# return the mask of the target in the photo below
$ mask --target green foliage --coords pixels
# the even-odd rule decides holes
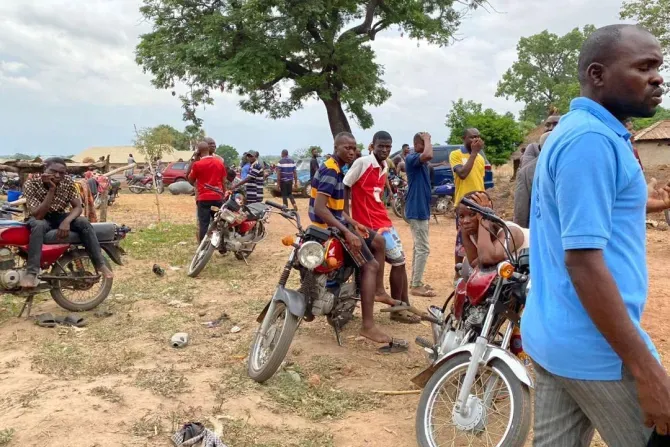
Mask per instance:
[[[140,10],[145,19],[153,25],[152,31],[141,36],[136,52],[136,62],[153,75],[153,84],[158,88],[174,90],[177,83],[186,84],[190,91],[180,97],[184,111],[183,118],[200,128],[202,120],[195,115],[198,107],[214,103],[210,93],[217,91],[234,92],[244,97],[238,105],[247,112],[265,114],[274,119],[286,117],[303,106],[307,99],[318,98],[326,105],[332,134],[350,129],[347,116],[354,118],[362,128],[371,128],[373,120],[366,107],[380,105],[391,96],[382,81],[383,67],[375,62],[375,54],[368,43],[379,33],[392,27],[400,30],[411,38],[439,45],[449,45],[463,17],[471,10],[483,4],[486,0],[385,0],[352,0],[334,1],[312,0],[241,1],[237,0],[144,0]]]
[[[218,146],[215,153],[223,158],[225,162],[226,166],[230,166],[234,164],[239,166],[240,160],[240,155],[238,151],[233,147],[229,145],[224,144]]]
[[[517,46],[517,61],[505,72],[501,81],[499,81],[496,96],[508,98],[512,97],[516,101],[524,103],[525,107],[521,114],[521,119],[538,125],[547,117],[552,106],[557,108],[560,113],[568,112],[570,100],[579,95],[579,86],[577,74],[577,62],[580,49],[584,41],[596,28],[592,25],[587,25],[581,30],[577,28],[562,36],[544,31],[533,36],[521,38]]]
[[[168,154],[173,152],[175,143],[175,138],[169,126],[158,126],[153,128],[143,128],[136,132],[136,138],[133,144],[136,148],[145,158],[154,162],[163,158],[163,154]]]
[[[662,107],[658,107],[656,113],[654,117],[648,118],[639,118],[633,119],[633,127],[635,131],[638,131],[646,128],[657,122],[662,120],[666,120],[670,119],[670,110]]]
[[[194,148],[198,141],[200,141],[206,136],[203,130],[192,125],[186,127],[184,131],[182,132],[171,126],[166,124],[161,124],[154,128],[155,131],[166,132],[172,135],[174,149],[178,151],[188,151]]]
[[[469,128],[478,128],[485,143],[485,154],[490,163],[494,165],[501,165],[507,162],[510,156],[516,149],[518,145],[522,142],[526,126],[516,122],[513,115],[509,112],[502,115],[491,109],[483,109],[482,105],[473,101],[464,101],[462,98],[452,104],[452,109],[447,115],[446,126],[452,129],[448,144],[462,144],[464,131]]]
[[[307,148],[303,148],[297,149],[293,152],[292,156],[294,159],[311,158],[312,156],[312,150],[316,148],[318,156],[321,156],[323,153],[323,149],[319,146],[312,145]]]
[[[670,0],[628,0],[623,3],[620,15],[623,20],[633,20],[647,29],[659,39],[666,58],[670,57]]]
[[[21,153],[14,153],[16,154],[5,156],[7,157],[2,157],[4,158],[12,160],[33,160],[38,157],[40,156],[38,155],[35,156]]]

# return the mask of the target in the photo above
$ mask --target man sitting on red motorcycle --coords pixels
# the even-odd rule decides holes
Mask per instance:
[[[356,259],[361,271],[361,281],[360,290],[361,296],[362,324],[361,335],[375,342],[387,344],[383,349],[387,352],[407,351],[407,342],[390,337],[375,326],[373,316],[377,278],[379,264],[370,250],[381,251],[383,257],[385,246],[383,238],[351,218],[346,208],[343,166],[354,161],[356,154],[356,140],[350,132],[341,132],[335,138],[334,155],[323,163],[312,180],[311,198],[309,204],[309,215],[314,225],[322,227],[333,227],[338,229],[345,239],[347,247]],[[396,304],[389,296],[389,304]]]
[[[44,173],[40,176],[27,181],[24,186],[24,195],[30,215],[28,223],[31,230],[26,267],[27,274],[21,279],[21,288],[35,288],[39,283],[38,276],[40,268],[41,253],[45,234],[52,229],[57,229],[57,236],[59,240],[67,241],[70,231],[77,233],[97,271],[106,278],[113,279],[113,274],[110,268],[106,266],[99,242],[89,221],[81,216],[82,210],[82,204],[74,183],[67,173],[65,161],[60,158],[51,158],[46,160]]]

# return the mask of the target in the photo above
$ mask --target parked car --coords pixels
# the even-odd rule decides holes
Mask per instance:
[[[162,172],[163,176],[163,182],[164,186],[169,186],[170,184],[182,181],[187,181],[186,172],[188,168],[189,164],[188,162],[170,162],[167,166]]]
[[[303,195],[309,197],[311,192],[310,177],[310,166],[311,158],[304,158],[298,160],[296,163],[296,167],[299,185],[298,189],[294,189],[294,194]],[[271,189],[271,192],[274,197],[280,196],[279,192],[276,188],[277,184],[276,172],[270,175],[266,180],[266,187]],[[320,165],[325,158],[319,156],[318,160]]]
[[[454,175],[450,165],[433,167],[432,183],[432,187],[436,187],[443,184],[448,181],[450,182],[454,182]],[[449,156],[453,150],[460,150],[462,146],[456,145],[442,145],[433,147],[434,155],[431,163],[441,163],[445,162],[449,163]],[[487,190],[494,186],[492,167],[486,158],[484,151],[480,152],[486,161],[485,168],[484,183]],[[391,160],[401,153],[397,151],[390,156]]]

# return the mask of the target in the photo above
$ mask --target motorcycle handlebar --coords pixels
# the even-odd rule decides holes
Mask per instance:
[[[487,207],[483,207],[472,200],[468,198],[462,198],[460,202],[470,209],[480,214],[487,219],[492,220],[498,222],[503,222],[499,217],[495,215],[495,213],[492,209]]]
[[[284,212],[288,210],[288,208],[287,207],[276,203],[268,200],[269,201],[265,201],[265,204],[269,206],[273,207],[280,210]]]

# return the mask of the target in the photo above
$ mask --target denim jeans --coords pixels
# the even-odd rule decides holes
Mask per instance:
[[[28,222],[31,233],[29,243],[27,263],[27,273],[35,275],[39,274],[42,248],[45,234],[51,230],[58,229],[60,225],[67,217],[68,213],[48,213],[42,221],[31,217]],[[97,269],[105,265],[104,260],[101,250],[100,244],[90,223],[85,217],[78,217],[70,223],[70,231],[77,233],[93,264]]]
[[[199,235],[199,242],[202,241],[206,234],[212,218],[214,213],[210,210],[212,206],[221,207],[223,204],[223,202],[219,200],[212,200],[208,201],[197,201],[197,212]]]

